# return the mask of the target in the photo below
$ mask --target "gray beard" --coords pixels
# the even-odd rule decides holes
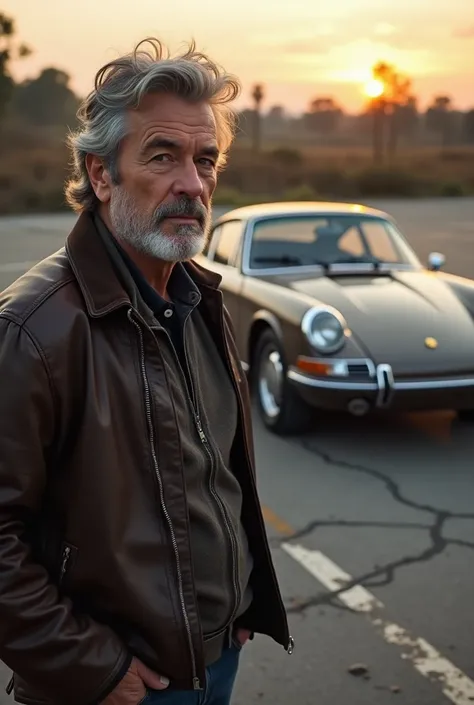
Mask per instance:
[[[161,260],[174,263],[189,260],[202,252],[207,241],[211,222],[211,214],[203,206],[199,208],[199,213],[190,213],[186,208],[186,202],[180,201],[176,207],[171,206],[159,206],[151,218],[139,211],[127,192],[121,186],[115,186],[112,191],[110,206],[110,213],[111,223],[115,234],[118,239],[128,244],[141,254]],[[177,227],[175,233],[171,235],[160,230],[159,221],[165,214],[174,215],[195,215],[203,220],[203,224],[184,224]]]

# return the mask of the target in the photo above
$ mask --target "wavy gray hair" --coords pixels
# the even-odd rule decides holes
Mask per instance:
[[[86,169],[86,157],[89,152],[102,158],[115,184],[119,182],[118,159],[120,145],[127,132],[127,111],[137,109],[145,95],[154,92],[171,93],[191,102],[208,101],[211,105],[216,121],[218,146],[221,154],[218,165],[221,169],[225,163],[227,154],[233,140],[235,127],[235,116],[229,104],[240,94],[240,84],[237,78],[227,73],[203,53],[196,51],[194,40],[181,55],[171,58],[169,52],[157,38],[147,38],[139,43],[132,53],[113,60],[102,67],[96,75],[94,89],[83,102],[78,112],[80,128],[67,139],[72,153],[72,175],[66,185],[65,193],[67,202],[77,212],[91,210],[96,206],[97,200]],[[142,47],[148,43],[152,48],[148,52]]]

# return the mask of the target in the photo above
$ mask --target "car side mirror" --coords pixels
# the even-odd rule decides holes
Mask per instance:
[[[442,253],[436,252],[432,252],[429,254],[428,261],[429,269],[432,271],[439,271],[444,265],[446,261],[445,257]]]

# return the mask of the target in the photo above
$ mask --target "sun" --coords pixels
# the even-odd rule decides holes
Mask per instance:
[[[384,86],[383,82],[377,79],[372,79],[364,85],[364,92],[367,97],[372,98],[378,98],[382,96],[385,90],[385,86]]]

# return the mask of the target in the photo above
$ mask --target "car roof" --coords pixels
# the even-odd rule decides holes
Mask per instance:
[[[221,222],[228,219],[244,219],[264,217],[273,215],[276,216],[299,215],[314,214],[314,215],[331,213],[338,214],[351,214],[355,213],[377,217],[390,218],[388,214],[383,211],[356,203],[326,202],[314,201],[316,202],[303,201],[301,202],[276,202],[262,203],[233,209],[218,217],[216,221]]]

